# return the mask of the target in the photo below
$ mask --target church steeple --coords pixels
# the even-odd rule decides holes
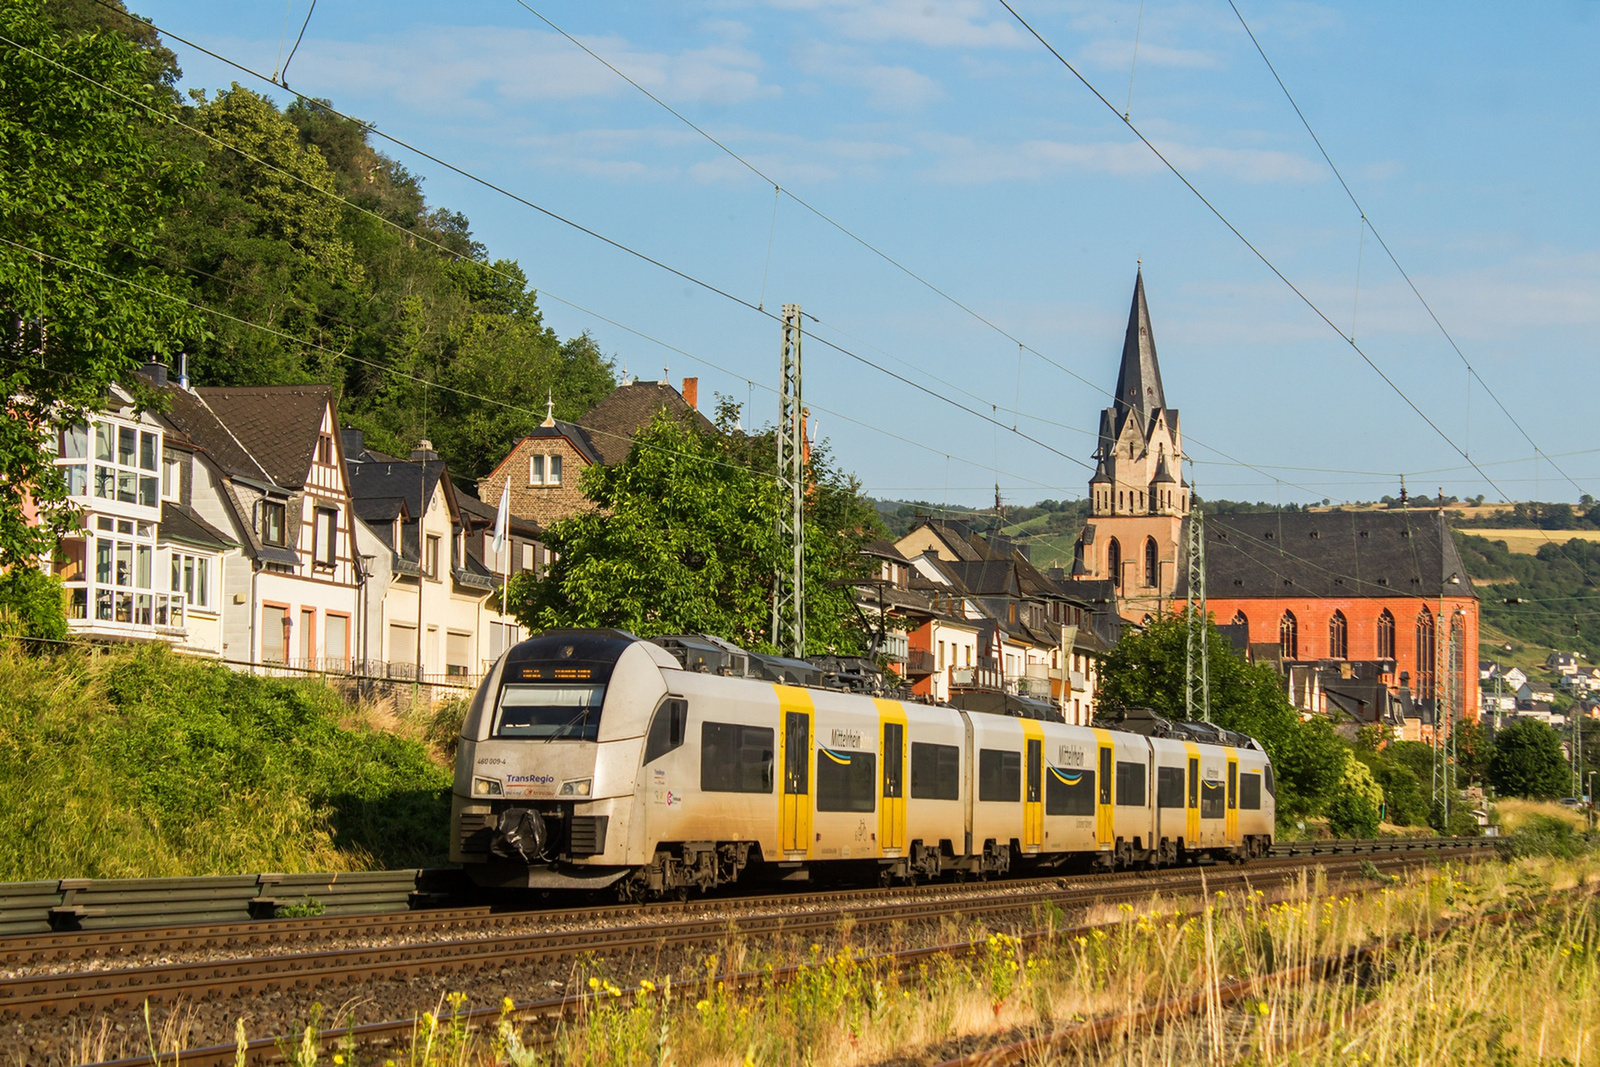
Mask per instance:
[[[1119,433],[1129,414],[1137,412],[1142,430],[1147,428],[1153,412],[1166,406],[1142,278],[1142,268],[1137,274],[1115,393],[1116,418],[1113,433]]]

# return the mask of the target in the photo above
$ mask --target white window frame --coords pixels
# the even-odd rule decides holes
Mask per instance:
[[[546,485],[558,486],[562,484],[562,455],[552,453],[547,457],[546,468]]]
[[[338,539],[339,513],[337,509],[316,504],[313,513],[313,562],[317,565],[329,567],[337,566],[338,558]]]
[[[540,453],[529,456],[529,466],[528,485],[535,486],[544,485],[545,471],[546,467],[544,454]]]

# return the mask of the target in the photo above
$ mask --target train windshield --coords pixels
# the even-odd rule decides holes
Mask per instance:
[[[547,740],[561,739],[595,741],[597,737],[606,685],[554,685],[506,684],[502,690],[495,716],[493,736],[497,738],[517,738]]]

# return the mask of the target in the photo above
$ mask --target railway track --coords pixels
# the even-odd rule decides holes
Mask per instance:
[[[0,938],[0,970],[81,959],[171,955],[179,953],[235,951],[344,939],[416,937],[505,930],[540,923],[547,925],[599,924],[623,918],[661,918],[721,907],[803,908],[860,901],[944,899],[963,894],[1026,892],[1038,887],[1097,886],[1109,891],[1123,885],[1144,886],[1182,876],[1188,868],[1162,870],[1018,878],[986,883],[943,883],[911,887],[815,890],[778,895],[728,895],[642,905],[605,905],[497,912],[486,906],[399,911],[371,915],[170,924],[94,930],[27,934]],[[1397,853],[1439,855],[1486,847],[1486,839],[1459,839],[1418,848],[1419,842],[1397,839],[1374,841],[1344,840],[1274,846],[1273,858],[1247,869],[1260,872],[1281,864],[1311,865],[1344,855],[1379,856]]]
[[[600,941],[593,930],[541,938],[483,938],[474,943],[459,942],[421,958],[366,960],[365,978],[460,972],[509,962],[507,951],[528,959],[596,950],[612,955],[670,944],[715,944],[730,936],[796,935],[833,931],[848,917],[859,928],[953,914],[993,922],[1024,917],[1029,921],[1024,943],[1095,928],[1046,931],[1035,928],[1038,910],[1051,903],[1065,912],[1092,904],[1109,904],[1148,899],[1154,892],[1181,898],[1205,890],[1275,886],[1319,865],[1333,882],[1357,879],[1368,861],[1381,871],[1473,854],[1466,850],[1447,853],[1305,858],[1246,869],[1229,868],[1160,872],[1167,877],[1124,880],[1122,884],[1046,888],[1005,898],[848,905],[805,915],[753,915],[738,919],[694,920],[618,927]],[[275,975],[240,974],[198,979],[146,991],[81,990],[61,989],[52,1001],[58,1011],[95,1003],[126,1003],[130,997],[195,996],[244,992],[274,984],[310,982],[354,974],[363,964],[329,952],[322,970],[285,971]],[[390,1044],[408,1039],[419,1023],[416,1018],[345,1027],[323,1037],[325,1046],[352,1041],[361,1046]],[[526,1001],[513,1006],[512,1017],[549,1023],[579,1016],[593,997],[587,994]],[[902,950],[882,956],[896,967],[909,967],[940,955],[970,951],[977,941]],[[197,1067],[235,1063],[236,1045],[185,1050],[182,1062]],[[788,981],[802,966],[724,975],[717,980],[733,985],[764,981]],[[279,1060],[279,1037],[250,1042],[246,1053],[253,1064]],[[500,1008],[484,1008],[450,1017],[470,1027],[491,1025],[502,1016]],[[119,1067],[148,1062],[144,1060],[110,1061]],[[45,1001],[30,997],[30,1002],[42,1008]],[[0,1013],[12,1010],[0,1000]],[[881,899],[883,891],[867,891]]]

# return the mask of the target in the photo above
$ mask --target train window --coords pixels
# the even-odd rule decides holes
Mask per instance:
[[[1126,761],[1118,761],[1116,769],[1116,804],[1124,806],[1145,806],[1147,802],[1147,774],[1145,764]]]
[[[604,685],[584,686],[507,684],[502,689],[495,714],[493,736],[497,738],[527,738],[543,740],[567,739],[593,741],[597,738],[605,689]]]
[[[1264,782],[1267,793],[1275,797],[1275,789],[1274,772],[1270,763],[1264,767]]]
[[[884,723],[883,728],[883,797],[888,798],[899,798],[903,796],[904,732],[904,723]]]
[[[816,806],[818,811],[871,812],[875,811],[876,757],[873,753],[855,751],[839,751],[819,746],[817,750]]]
[[[656,711],[649,728],[642,762],[647,764],[680,747],[684,743],[688,708],[687,701],[679,699],[669,699],[664,701]]]
[[[1227,808],[1232,810],[1237,808],[1237,785],[1238,771],[1237,764],[1230,761],[1227,767]]]
[[[772,793],[772,788],[775,732],[771,728],[707,722],[702,725],[701,758],[701,790],[707,792]]]
[[[1018,802],[1021,797],[1021,754],[1017,752],[982,749],[979,754],[979,801]]]
[[[1157,767],[1157,807],[1168,808],[1182,809],[1184,805],[1184,770],[1180,767]]]
[[[1198,759],[1190,758],[1188,762],[1188,808],[1193,809],[1199,807],[1199,792],[1200,784]]]
[[[912,742],[911,749],[912,778],[911,795],[915,799],[959,800],[960,772],[959,767],[960,751],[957,746]]]
[[[1046,779],[1045,800],[1046,815],[1091,816],[1095,813],[1095,771],[1088,769],[1072,769],[1050,766]]]
[[[1205,819],[1219,819],[1224,817],[1225,811],[1225,787],[1221,781],[1207,780],[1202,783],[1200,802],[1200,818]]]
[[[1246,810],[1260,810],[1262,806],[1261,797],[1262,777],[1260,773],[1243,773],[1239,780],[1239,808]]]
[[[1112,748],[1103,746],[1099,748],[1099,767],[1098,800],[1099,804],[1106,805],[1111,803],[1112,789]]]

